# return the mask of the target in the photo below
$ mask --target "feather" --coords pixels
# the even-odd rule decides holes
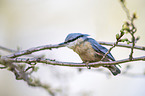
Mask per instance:
[[[97,42],[97,41],[91,38],[87,38],[87,41],[90,42],[94,50],[97,52],[105,54],[105,53],[109,50],[98,43]],[[115,60],[111,53],[109,52],[107,55],[107,57],[113,61],[115,61]]]

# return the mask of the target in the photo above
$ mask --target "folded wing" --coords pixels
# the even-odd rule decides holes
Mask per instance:
[[[98,43],[97,42],[97,41],[91,38],[87,38],[87,41],[90,42],[93,48],[96,52],[103,53],[105,56],[105,53],[109,50]],[[107,58],[111,59],[112,61],[116,61],[115,60],[111,53],[110,52],[107,54]]]

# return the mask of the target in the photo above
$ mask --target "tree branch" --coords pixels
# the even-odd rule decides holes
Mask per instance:
[[[132,44],[125,44],[119,43],[115,46],[117,47],[121,47],[130,48],[132,47]],[[114,44],[114,42],[108,42],[98,41],[98,43],[102,45],[113,46]],[[134,49],[141,50],[145,51],[145,47],[141,46],[139,46],[135,45],[134,48]]]
[[[0,59],[0,63],[4,62],[8,62],[8,61],[16,63],[29,63],[27,64],[36,63],[40,63],[52,65],[66,66],[73,67],[86,67],[86,63],[80,63],[66,62],[55,61],[50,59],[42,58],[7,58],[5,57]],[[138,61],[145,61],[145,56],[143,56],[134,58],[131,60],[129,58],[115,61],[104,62],[102,61],[90,63],[88,65],[92,67],[97,67],[107,65],[116,65],[125,63],[129,62]]]
[[[25,50],[18,52],[12,54],[7,56],[7,57],[11,58],[15,58],[21,56],[30,54],[35,52],[49,49],[50,50],[54,48],[58,48],[63,47],[66,45],[61,45],[57,44],[53,45],[49,44],[51,45],[47,45],[35,47]],[[119,43],[115,46],[120,47],[130,48],[133,46],[130,44],[123,44]],[[114,44],[114,42],[107,42],[99,41],[97,42],[103,45],[113,46]],[[144,52],[145,48],[145,47],[141,46],[134,46],[134,49],[143,50]]]
[[[117,34],[116,37],[116,41],[110,49],[106,52],[101,60],[102,61],[106,58],[107,54],[109,54],[112,49],[115,48],[116,44],[117,46],[120,40],[124,34],[123,32],[120,32],[120,34]]]
[[[126,24],[125,24],[127,28],[123,28],[123,30],[124,30],[129,33],[130,33],[131,37],[132,37],[131,41],[132,45],[130,54],[129,57],[131,61],[133,59],[133,55],[135,43],[136,39],[134,35],[136,33],[137,29],[134,24],[134,22],[133,24],[134,20],[138,17],[136,17],[136,13],[132,13],[134,14],[131,16],[129,11],[125,4],[125,0],[121,0],[121,3],[122,7],[126,14],[129,21],[130,22],[126,22]]]
[[[122,7],[125,12],[128,19],[131,20],[129,9],[127,8],[125,4],[125,0],[120,0]]]
[[[48,49],[51,50],[53,48],[57,48],[65,46],[65,44],[63,45],[55,44],[57,45],[48,45],[40,46],[28,49],[29,50],[26,50],[18,52],[15,53],[7,56],[7,57],[11,58],[15,58],[23,55],[27,55],[35,52]]]
[[[11,49],[1,46],[0,45],[0,49],[8,52],[12,52],[13,53],[18,51]]]

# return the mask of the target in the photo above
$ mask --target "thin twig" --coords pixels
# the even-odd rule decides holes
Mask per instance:
[[[131,19],[131,24],[132,28],[129,33],[131,34],[132,38],[132,43],[131,52],[129,56],[130,56],[130,60],[131,59],[133,58],[133,54],[135,45],[135,39],[136,39],[134,35],[135,34],[137,30],[136,27],[135,27],[133,22],[135,18],[133,16]]]
[[[101,60],[102,61],[107,57],[107,53],[108,55],[112,49],[115,48],[116,44],[117,46],[120,40],[124,34],[122,32],[119,34],[118,35],[116,38],[116,41],[113,45],[105,54]]]
[[[134,33],[130,33],[132,36],[132,44],[131,51],[129,57],[131,61],[133,57],[134,48],[135,44],[135,38]]]
[[[8,67],[0,67],[0,69],[6,69]]]
[[[121,3],[122,7],[126,14],[129,21],[130,21],[130,25],[128,22],[129,25],[127,26],[131,26],[130,27],[128,31],[132,37],[132,41],[131,39],[132,44],[131,51],[129,57],[131,61],[133,59],[133,55],[135,43],[135,36],[134,35],[137,29],[136,28],[134,25],[134,23],[133,23],[136,18],[136,14],[134,13],[132,17],[131,16],[129,11],[125,4],[125,0],[121,1]]]
[[[56,44],[54,45],[47,45],[41,46],[30,48],[30,49],[18,52],[15,53],[7,56],[7,57],[11,58],[15,58],[23,55],[27,55],[35,52],[48,49],[51,50],[53,48],[57,48],[65,46],[63,45]]]
[[[132,44],[125,44],[119,43],[115,46],[117,47],[121,47],[130,48],[132,47]],[[98,43],[102,45],[113,46],[114,44],[114,42],[108,42],[98,41]],[[139,46],[135,45],[134,48],[134,49],[141,50],[145,51],[145,47],[141,46]]]
[[[101,60],[102,61],[106,58],[107,54],[109,54],[112,49],[119,43],[117,42],[115,43],[114,43],[112,47],[107,51]]]
[[[13,52],[18,52],[18,51],[8,48],[1,46],[0,45],[0,49],[5,51],[15,53]]]
[[[125,2],[126,1],[122,2],[121,3],[122,7],[126,14],[128,19],[131,20],[129,9],[126,7]]]

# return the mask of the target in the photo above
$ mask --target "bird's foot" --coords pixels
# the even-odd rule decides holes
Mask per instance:
[[[111,65],[103,65],[103,67],[109,67]]]
[[[88,69],[91,69],[91,65],[90,67],[89,62],[86,62],[86,65]]]

